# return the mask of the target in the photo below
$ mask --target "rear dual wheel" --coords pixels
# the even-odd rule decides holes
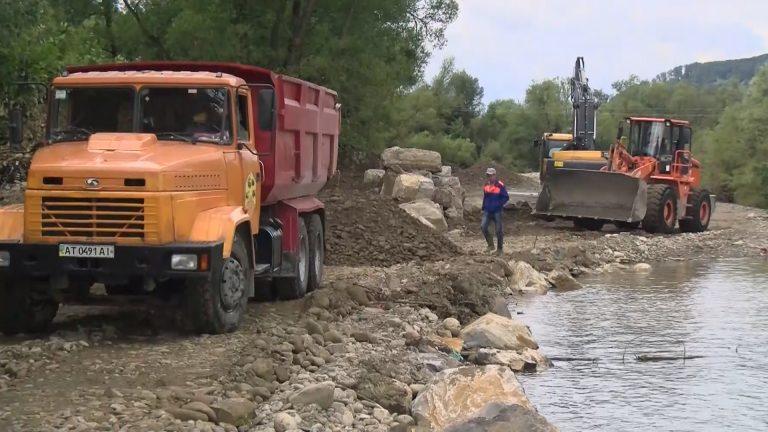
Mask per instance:
[[[298,250],[296,261],[296,276],[276,280],[278,298],[285,300],[291,300],[301,298],[309,292],[319,288],[322,282],[323,274],[325,245],[324,244],[324,234],[322,220],[318,214],[309,214],[299,217],[299,227]]]

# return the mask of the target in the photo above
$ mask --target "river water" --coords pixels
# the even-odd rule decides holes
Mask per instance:
[[[518,318],[530,326],[543,352],[554,360],[555,366],[541,373],[519,375],[529,397],[542,415],[564,432],[579,431],[768,431],[768,260],[724,260],[708,262],[672,262],[656,265],[650,273],[611,273],[582,279],[584,289],[517,300]],[[637,356],[682,357],[686,356],[705,356],[688,360],[638,361]]]

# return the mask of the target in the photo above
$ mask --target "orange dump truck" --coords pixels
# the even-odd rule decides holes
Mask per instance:
[[[52,322],[61,303],[82,304],[98,300],[122,301],[142,295],[160,299],[180,299],[185,318],[197,332],[220,333],[234,331],[242,320],[249,298],[298,298],[319,287],[323,276],[325,208],[316,196],[336,169],[341,110],[335,91],[258,67],[238,64],[199,62],[141,62],[71,67],[53,81],[48,93],[49,112],[45,140],[34,154],[28,174],[24,203],[0,208],[0,331],[7,334],[42,331]],[[11,145],[20,145],[23,117],[14,109],[11,113]],[[107,298],[89,294],[95,283],[105,284]]]

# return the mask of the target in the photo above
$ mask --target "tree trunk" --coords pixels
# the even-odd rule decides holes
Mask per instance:
[[[293,0],[292,13],[291,38],[290,43],[285,63],[285,68],[287,72],[293,72],[298,66],[301,60],[302,54],[302,50],[304,39],[309,27],[309,22],[316,4],[316,0],[306,0],[305,3],[300,0]]]
[[[107,35],[108,48],[107,50],[113,60],[117,58],[118,52],[113,28],[114,2],[111,0],[102,0],[102,12],[106,29]]]

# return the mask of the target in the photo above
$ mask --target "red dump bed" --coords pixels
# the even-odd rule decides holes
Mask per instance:
[[[316,194],[336,170],[340,124],[340,113],[335,107],[338,95],[330,89],[254,66],[231,63],[201,62],[168,62],[151,61],[110,64],[77,66],[68,68],[68,72],[113,71],[140,71],[144,70],[161,71],[218,72],[237,76],[249,84],[271,85],[275,88],[277,123],[274,149],[270,132],[256,131],[257,148],[264,166],[262,193],[262,204],[271,204],[281,200]],[[258,87],[251,87],[254,115],[258,118],[256,102]],[[255,118],[253,124],[258,124]]]

